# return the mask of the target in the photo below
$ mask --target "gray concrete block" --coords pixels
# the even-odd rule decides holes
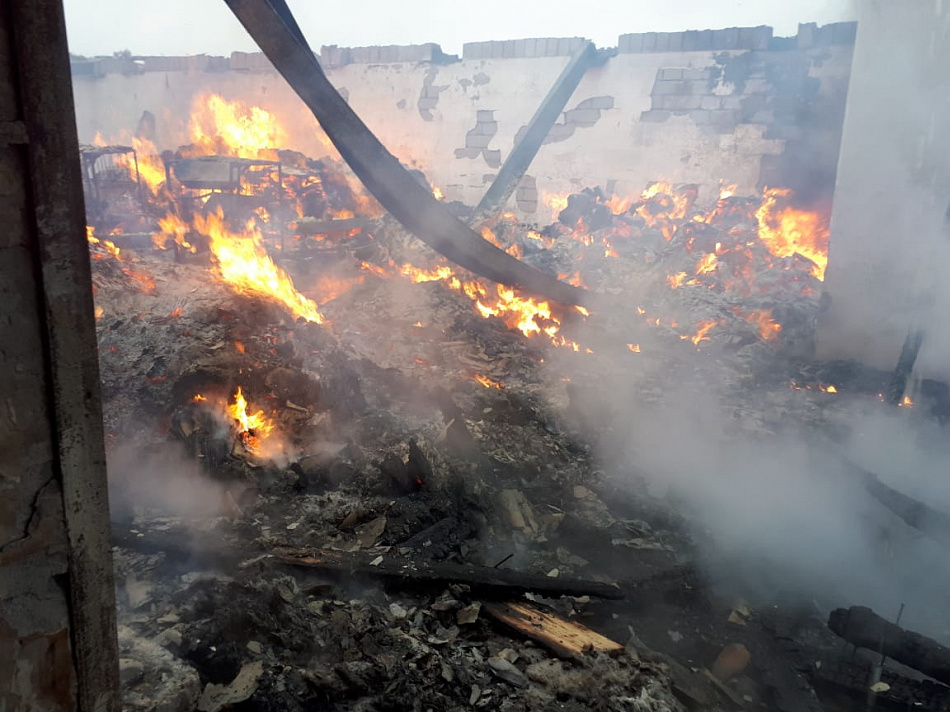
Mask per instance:
[[[683,50],[683,32],[676,32],[674,33],[669,33],[669,43],[668,50],[672,52],[678,52]]]
[[[654,52],[656,48],[657,37],[657,33],[653,32],[649,32],[643,34],[643,52]]]
[[[672,115],[671,111],[651,109],[647,111],[641,112],[640,121],[644,122],[656,123],[668,121]]]
[[[526,55],[526,39],[520,39],[514,41],[514,56],[517,58],[524,58]]]
[[[690,118],[698,125],[703,125],[710,124],[711,120],[711,112],[706,110],[696,110],[689,113]]]
[[[467,132],[465,146],[467,148],[476,148],[480,149],[487,148],[491,141],[492,136],[479,134],[474,131]]]
[[[703,80],[709,80],[712,74],[712,68],[690,68],[683,70],[683,79],[694,81]]]
[[[692,94],[703,95],[709,93],[710,90],[708,81],[704,80],[692,80],[694,81],[683,82],[687,87],[686,91]]]
[[[773,36],[773,28],[768,26],[758,26],[754,28],[754,37],[752,49],[762,51],[768,50],[771,41]]]
[[[670,95],[654,98],[654,108],[674,111],[688,111],[700,109],[702,97],[695,95]]]
[[[476,158],[481,152],[481,149],[460,148],[455,150],[454,154],[456,159],[464,159],[462,158],[472,159]]]
[[[680,80],[684,78],[684,70],[679,68],[664,68],[659,70],[659,78],[662,80]]]
[[[425,110],[430,110],[436,107],[438,103],[438,97],[421,96],[417,103],[417,107],[420,111]]]
[[[538,39],[534,38],[528,38],[523,40],[525,44],[524,51],[524,57],[534,57],[538,56],[537,49]]]
[[[714,95],[701,96],[701,103],[700,108],[704,110],[718,110],[721,106],[721,97]]]
[[[659,81],[654,84],[651,95],[655,97],[660,96],[682,94],[686,92],[688,87],[688,83],[681,81]]]
[[[615,99],[611,96],[599,96],[597,97],[593,97],[579,104],[577,108],[590,108],[603,110],[612,109],[615,107]]]
[[[565,112],[565,123],[573,123],[584,127],[593,125],[601,118],[601,112],[596,109],[574,109],[569,111]]]
[[[573,38],[559,38],[558,49],[558,55],[569,55],[573,53]]]
[[[755,32],[755,28],[749,27],[739,27],[738,47],[741,49],[753,49]]]
[[[698,49],[698,36],[700,32],[693,30],[683,32],[683,51],[694,51]]]
[[[476,110],[476,122],[480,123],[483,122],[494,122],[494,110]]]
[[[728,95],[718,96],[721,109],[734,110],[742,109],[742,96],[737,94],[732,94]]]
[[[815,45],[817,30],[817,23],[806,23],[802,24],[799,24],[796,39],[796,44],[799,49],[804,49],[809,48]]]
[[[713,49],[720,50],[726,50],[737,49],[739,46],[739,28],[726,28],[728,29],[717,30],[713,31]]]
[[[497,133],[498,127],[498,123],[494,121],[489,122],[478,122],[472,132],[477,135],[493,136]]]
[[[503,58],[516,58],[516,40],[505,40],[503,47]]]
[[[714,50],[713,30],[703,30],[697,32],[696,45],[695,49],[702,51]]]
[[[629,47],[628,51],[631,53],[642,53],[644,50],[644,33],[636,33],[634,34],[628,35],[629,39]]]
[[[630,46],[630,35],[626,34],[621,34],[618,38],[618,43],[617,48],[619,53],[628,53]]]
[[[546,138],[544,142],[546,144],[559,142],[570,138],[574,133],[576,125],[570,124],[559,123],[554,125]]]
[[[661,32],[656,34],[656,39],[655,52],[667,52],[669,49],[669,33]]]
[[[824,26],[832,32],[831,44],[838,45],[852,45],[855,43],[857,28],[857,22],[840,22]]]
[[[499,168],[501,165],[501,151],[496,149],[497,150],[484,150],[482,153],[484,159],[487,165],[491,168]],[[494,176],[492,176],[493,181]]]

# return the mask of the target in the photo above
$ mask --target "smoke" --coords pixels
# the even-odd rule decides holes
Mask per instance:
[[[115,520],[128,519],[141,514],[148,513],[194,521],[205,521],[211,518],[226,515],[233,516],[238,509],[237,502],[244,487],[212,480],[203,470],[199,462],[187,456],[180,444],[169,441],[162,444],[158,451],[143,451],[142,446],[132,443],[120,446],[108,454],[107,466],[109,483],[110,511]]]

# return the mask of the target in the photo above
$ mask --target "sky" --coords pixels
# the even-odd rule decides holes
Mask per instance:
[[[619,33],[708,29],[738,26],[772,25],[779,36],[795,35],[799,22],[828,23],[855,19],[854,0],[633,0],[521,0],[478,0],[472,3],[455,0],[334,0],[287,0],[312,47],[324,45],[355,46],[437,42],[448,54],[461,54],[463,42],[555,36],[584,36],[602,47],[616,46]],[[229,54],[233,51],[257,51],[255,46],[222,0],[64,0],[71,53],[89,56],[106,55],[126,49],[137,55]]]

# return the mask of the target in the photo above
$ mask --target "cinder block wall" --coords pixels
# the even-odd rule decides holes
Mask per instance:
[[[721,181],[752,191],[765,184],[790,186],[810,201],[832,193],[855,30],[853,22],[826,26],[802,25],[794,38],[775,38],[770,27],[620,35],[614,54],[604,65],[588,71],[528,172],[528,178],[509,205],[523,217],[543,222],[550,219],[549,199],[587,186],[611,184],[620,193],[638,193],[652,179],[698,184],[702,192],[713,197]],[[584,42],[583,38],[534,38],[465,44],[461,58],[445,55],[435,43],[403,47],[321,48],[320,59],[331,80],[383,142],[408,165],[422,169],[448,199],[476,205],[571,54]],[[134,130],[144,110],[156,116],[159,148],[172,148],[188,140],[187,123],[195,97],[211,91],[273,110],[288,132],[288,145],[316,157],[333,153],[314,120],[261,54],[234,53],[231,57],[115,58],[77,62],[73,70],[80,138],[90,142],[97,131],[114,141]]]

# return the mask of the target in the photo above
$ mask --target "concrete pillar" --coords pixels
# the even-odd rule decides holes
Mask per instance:
[[[831,227],[829,262],[825,292],[830,301],[818,324],[817,357],[825,359],[855,359],[875,367],[890,369],[896,365],[904,339],[911,328],[920,327],[926,332],[917,367],[922,375],[947,380],[950,376],[950,234],[946,222],[950,197],[950,0],[862,0],[839,161]]]
[[[0,710],[117,712],[119,708],[117,652],[101,408],[90,271],[77,142],[63,12],[60,0],[0,4],[0,225],[0,372],[4,381],[0,393]]]

